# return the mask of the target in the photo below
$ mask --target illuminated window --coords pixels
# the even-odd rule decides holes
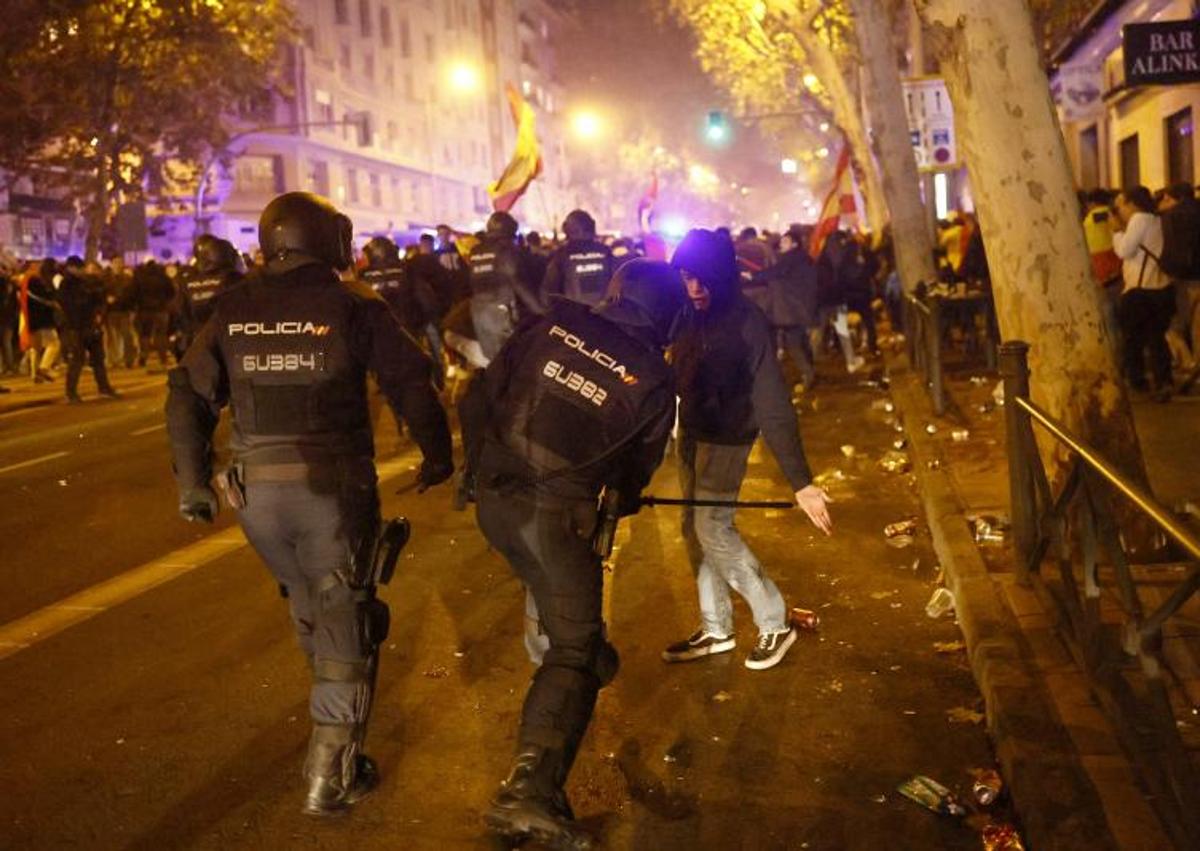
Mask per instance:
[[[390,10],[383,6],[380,10],[380,33],[381,41],[384,46],[391,46],[392,40],[392,31]]]
[[[1165,120],[1166,151],[1169,184],[1184,183],[1192,184],[1194,180],[1194,157],[1193,148],[1194,138],[1192,109],[1188,107],[1173,114]]]

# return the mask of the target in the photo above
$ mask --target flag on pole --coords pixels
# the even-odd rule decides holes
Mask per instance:
[[[511,112],[517,131],[516,143],[513,155],[500,177],[486,188],[492,200],[493,209],[497,211],[509,211],[541,171],[542,161],[535,126],[535,115],[532,108],[522,97],[514,85],[510,83],[505,87]]]
[[[637,212],[639,228],[642,233],[650,233],[650,218],[657,200],[659,187],[657,170],[653,169],[651,176],[651,183],[638,203]]]
[[[818,221],[811,235],[808,249],[811,257],[815,259],[819,257],[829,236],[837,230],[843,215],[854,215],[857,209],[853,176],[850,169],[850,151],[848,146],[843,146],[837,162],[833,184],[823,203]]]

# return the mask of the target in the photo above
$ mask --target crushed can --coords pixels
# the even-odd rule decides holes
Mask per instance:
[[[814,611],[798,607],[793,607],[790,613],[790,623],[792,627],[798,631],[816,631],[820,623],[820,616]]]
[[[1025,847],[1016,829],[1013,825],[1005,823],[990,823],[982,829],[983,851],[1025,851]]]
[[[886,538],[893,538],[904,535],[910,536],[915,534],[917,530],[917,523],[916,519],[906,519],[889,524],[884,527],[884,534]]]
[[[972,796],[977,804],[984,807],[990,806],[997,801],[1003,790],[1003,781],[999,773],[993,769],[975,769],[969,772],[973,775]]]

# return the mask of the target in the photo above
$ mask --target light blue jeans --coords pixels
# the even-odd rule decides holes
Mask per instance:
[[[731,589],[741,595],[749,606],[760,633],[783,631],[786,627],[786,607],[782,595],[737,531],[734,508],[684,506],[682,530],[697,583],[702,625],[704,631],[722,636],[733,635]],[[700,443],[684,435],[679,442],[679,473],[683,497],[689,499],[736,500],[746,472],[751,446]]]

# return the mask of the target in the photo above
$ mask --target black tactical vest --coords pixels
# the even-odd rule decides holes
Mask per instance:
[[[185,300],[188,313],[197,329],[206,323],[213,311],[213,299],[237,278],[235,273],[226,271],[203,274],[194,271],[183,280],[183,296]]]
[[[365,378],[365,364],[354,361],[350,347],[360,319],[359,301],[375,297],[359,285],[342,283],[331,272],[314,267],[291,274],[286,278],[258,277],[228,291],[219,302],[219,346],[227,370],[235,434],[234,451],[247,451],[266,445],[309,445],[338,454],[372,452]]]
[[[569,298],[591,305],[597,304],[603,299],[611,277],[613,264],[611,250],[606,246],[594,240],[581,240],[569,244],[562,249],[565,255],[562,259],[563,267],[563,292]]]
[[[405,269],[401,266],[378,268],[369,267],[361,270],[359,274],[360,280],[382,297],[395,309],[401,300],[406,281]]]
[[[480,473],[482,482],[489,471],[489,454],[500,469],[519,459],[533,478],[590,463],[646,425],[646,398],[670,379],[669,369],[661,355],[621,331],[616,325],[593,314],[586,306],[557,300],[548,314],[511,341],[516,359],[507,378],[507,389],[492,411],[486,440],[503,448],[499,454],[485,451]],[[576,478],[589,480],[598,489],[606,469],[604,463],[580,471]]]
[[[516,249],[512,246],[485,241],[474,247],[469,256],[469,281],[471,293],[474,297],[507,304],[512,304],[515,299],[513,287],[518,268]]]

